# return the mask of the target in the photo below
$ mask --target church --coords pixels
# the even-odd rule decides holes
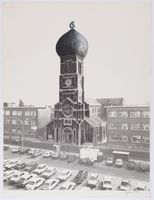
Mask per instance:
[[[73,22],[70,25],[70,29],[68,32],[61,36],[56,45],[56,51],[60,59],[60,64],[59,87],[59,101],[54,107],[54,117],[51,121],[47,126],[47,139],[52,138],[54,144],[60,144],[79,145],[90,144],[95,145],[99,144],[105,141],[106,135],[106,123],[99,115],[99,107],[95,114],[90,112],[90,105],[85,101],[84,90],[84,82],[83,63],[88,51],[88,42],[86,38],[81,34],[75,30],[75,26]]]

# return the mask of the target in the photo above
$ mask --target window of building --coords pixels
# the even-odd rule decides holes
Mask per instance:
[[[81,74],[81,62],[78,62],[78,73]]]
[[[150,118],[150,112],[148,111],[144,111],[142,114],[144,118]]]
[[[126,111],[121,111],[123,112],[118,112],[118,117],[127,118],[128,116],[128,112]]]
[[[128,124],[124,123],[122,125],[122,130],[128,130]]]
[[[17,111],[13,110],[15,111],[12,111],[12,115],[15,116],[18,114]]]
[[[131,139],[132,143],[148,143],[149,145],[150,140],[149,142],[149,137],[141,136],[132,136]]]
[[[12,119],[12,123],[13,125],[17,124],[17,123],[16,119]]]
[[[123,143],[128,142],[128,136],[119,135],[121,136],[117,135],[112,135],[114,136],[109,136],[109,140],[113,142],[125,142]]]
[[[145,131],[149,131],[150,129],[150,125],[148,124],[142,124],[143,128]]]
[[[24,123],[25,125],[29,125],[29,121],[26,119],[25,118]]]
[[[31,111],[31,116],[36,116],[36,111]]]
[[[71,126],[72,124],[72,120],[70,119],[64,119],[64,125],[68,125]]]
[[[10,119],[5,119],[5,124],[10,124]]]
[[[135,124],[131,124],[131,130],[141,130],[141,124],[139,123]]]
[[[22,116],[23,112],[22,111],[18,111],[18,116]]]
[[[112,118],[117,117],[117,111],[113,111],[108,113],[108,117],[110,118],[114,117]]]
[[[29,111],[25,111],[25,116],[30,116],[31,114],[31,112]]]
[[[140,113],[141,115],[140,111],[133,111],[135,112],[130,112],[130,118],[140,118]]]
[[[5,113],[5,115],[8,115],[6,116],[10,115],[10,111],[8,110],[6,110]]]
[[[108,129],[116,129],[116,128],[115,124],[111,123],[108,124]]]

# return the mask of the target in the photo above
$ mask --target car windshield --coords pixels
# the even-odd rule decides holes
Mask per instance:
[[[65,190],[67,188],[63,186],[59,189],[61,190]]]
[[[30,185],[34,185],[36,183],[34,181],[30,181],[29,183]]]
[[[45,188],[46,187],[50,185],[50,183],[44,183]]]
[[[42,169],[43,167],[44,166],[39,166],[38,169]]]
[[[51,173],[51,171],[53,170],[49,169],[45,172],[50,173]]]
[[[24,181],[25,179],[26,178],[21,178],[20,181]]]
[[[60,176],[65,176],[66,174],[66,172],[62,172],[61,171]]]
[[[98,178],[94,176],[92,176],[91,175],[90,180],[96,180]]]
[[[12,177],[16,177],[15,178],[19,176],[19,175],[16,174]]]
[[[109,180],[105,181],[104,180],[104,184],[111,184],[111,181],[107,181]]]
[[[139,190],[143,191],[145,189],[141,187],[137,187],[137,190]]]
[[[127,181],[123,181],[122,180],[121,185],[126,186],[130,185],[129,184]]]

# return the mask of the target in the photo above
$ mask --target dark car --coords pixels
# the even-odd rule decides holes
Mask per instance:
[[[135,162],[133,161],[129,161],[127,164],[127,168],[130,170],[134,170],[136,166]]]
[[[31,172],[37,168],[38,164],[39,163],[33,162],[32,162],[28,164],[27,165],[24,170],[26,171]]]
[[[73,180],[74,184],[75,182],[77,186],[78,185],[82,183],[87,177],[88,176],[88,172],[84,170],[80,170],[77,174]]]
[[[9,146],[4,146],[3,148],[4,150],[8,150],[9,148]]]
[[[38,157],[38,156],[42,155],[42,151],[41,150],[37,150],[33,153],[32,153],[31,157],[34,158]]]
[[[79,163],[82,164],[89,166],[92,166],[94,163],[94,161],[89,159],[90,158],[86,158],[85,159],[81,159],[80,158]]]
[[[63,152],[61,152],[60,155],[60,159],[62,160],[66,160],[68,156],[67,153]]]
[[[21,154],[25,154],[29,152],[30,149],[25,147],[23,147],[20,151]]]
[[[20,170],[26,167],[26,163],[22,162],[21,163],[17,163],[13,168],[17,170]]]
[[[77,159],[76,156],[72,155],[69,155],[67,161],[68,163],[73,162]]]

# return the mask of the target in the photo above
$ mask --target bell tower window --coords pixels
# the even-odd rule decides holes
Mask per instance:
[[[78,73],[81,74],[81,62],[79,62],[78,65]]]

